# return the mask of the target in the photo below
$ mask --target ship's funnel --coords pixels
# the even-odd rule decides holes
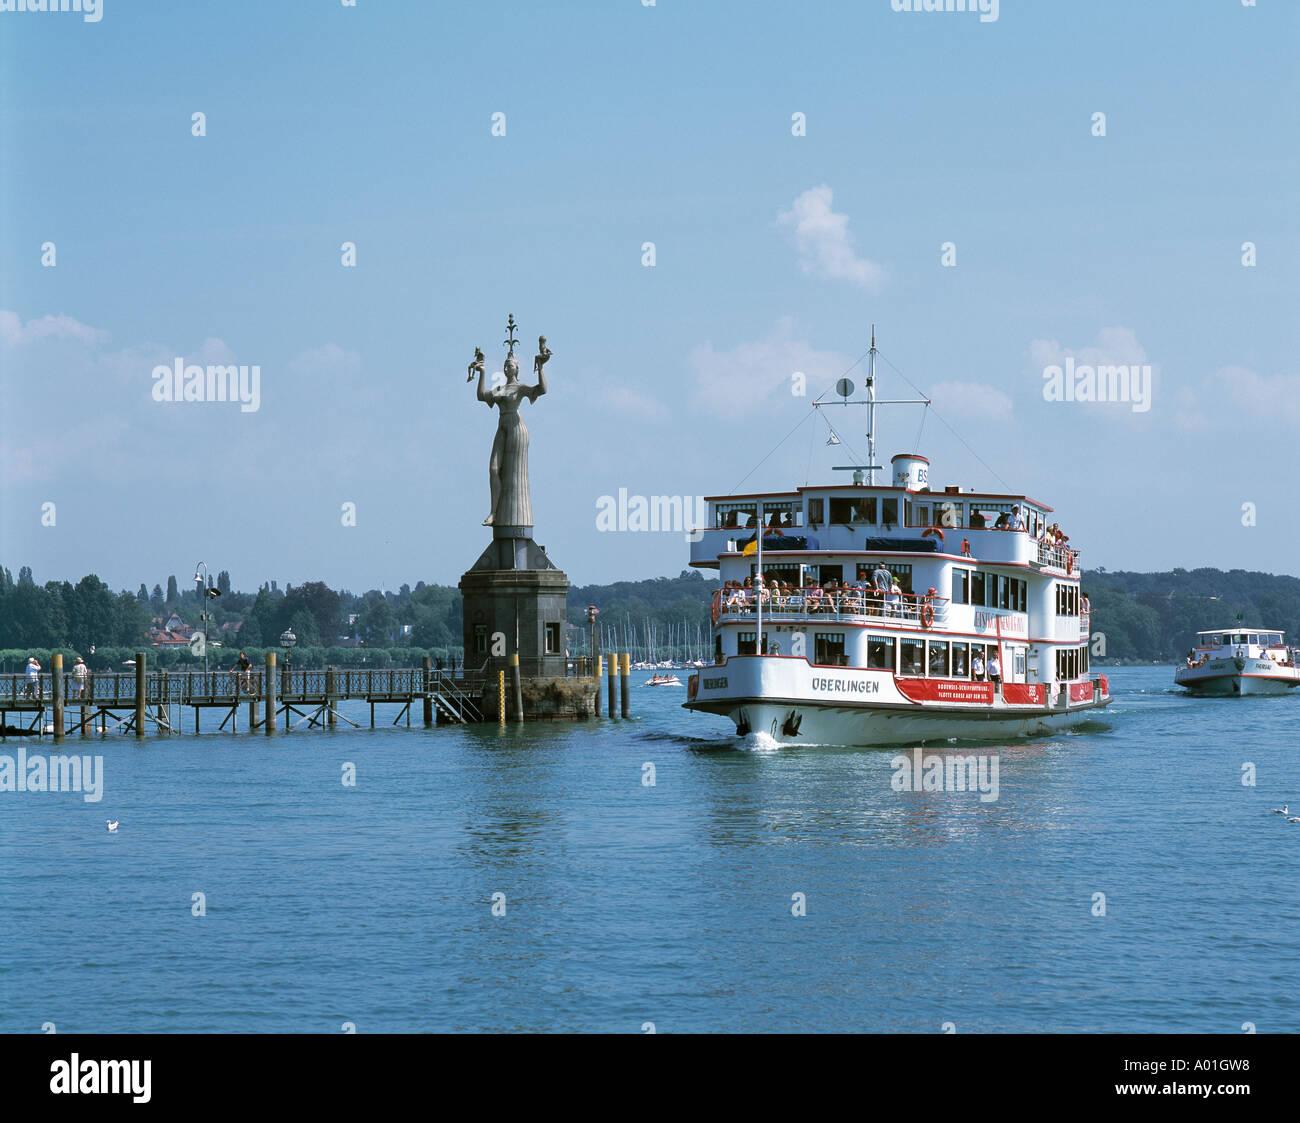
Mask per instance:
[[[928,490],[928,474],[929,462],[927,458],[918,454],[898,454],[891,459],[893,486],[904,488],[910,491]]]

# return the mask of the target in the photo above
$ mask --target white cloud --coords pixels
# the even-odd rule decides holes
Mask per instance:
[[[836,352],[818,350],[805,340],[795,338],[793,319],[784,316],[766,336],[758,340],[739,344],[728,351],[717,351],[710,340],[693,348],[688,361],[692,369],[697,403],[726,417],[770,408],[777,395],[792,396],[795,372],[802,372],[806,381],[805,396],[796,400],[808,403],[840,377],[852,360]]]
[[[620,412],[632,414],[648,420],[662,420],[668,417],[668,412],[662,403],[648,396],[628,388],[615,386],[604,389],[602,397],[606,405]]]
[[[1225,420],[1256,427],[1283,426],[1292,431],[1300,428],[1300,374],[1263,375],[1249,368],[1230,364],[1205,377],[1199,384],[1182,387],[1177,394],[1175,420],[1178,427],[1186,433],[1205,434],[1224,431]]]
[[[805,191],[795,199],[791,208],[778,213],[778,224],[790,230],[800,257],[800,267],[805,273],[833,280],[846,280],[866,288],[877,289],[884,279],[884,268],[879,264],[856,255],[848,228],[848,215],[832,211],[832,189],[824,184]]]
[[[71,317],[48,315],[23,323],[20,316],[9,310],[0,310],[0,341],[9,346],[49,340],[71,340],[90,344],[108,339],[107,333],[83,324]]]
[[[991,386],[976,382],[948,381],[933,386],[928,395],[946,417],[962,417],[986,420],[998,420],[1011,418],[1014,404],[1007,394]]]
[[[1079,348],[1065,348],[1056,340],[1036,339],[1029,344],[1029,352],[1032,363],[1039,369],[1054,365],[1062,365],[1067,357],[1072,358],[1076,364],[1096,365],[1123,365],[1144,364],[1148,361],[1146,352],[1131,329],[1120,327],[1101,328],[1096,345]]]

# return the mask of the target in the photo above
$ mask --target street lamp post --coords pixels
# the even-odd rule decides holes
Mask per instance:
[[[281,697],[285,707],[286,721],[286,729],[288,729],[289,712],[287,700],[289,696],[291,683],[291,651],[296,643],[297,639],[291,628],[286,628],[279,637],[280,646],[284,649],[285,657],[284,666],[282,670]]]
[[[208,652],[211,615],[208,609],[208,601],[221,595],[220,589],[210,586],[209,570],[205,562],[200,561],[196,566],[195,581],[199,586],[202,610],[201,615],[202,638],[205,672],[205,680],[209,670],[209,661]]]

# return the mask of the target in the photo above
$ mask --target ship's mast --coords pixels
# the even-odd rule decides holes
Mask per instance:
[[[871,330],[871,347],[869,352],[870,360],[867,382],[868,406],[868,481],[871,485],[875,485],[876,459],[875,406],[875,363],[876,351],[874,331],[875,327],[873,322]]]

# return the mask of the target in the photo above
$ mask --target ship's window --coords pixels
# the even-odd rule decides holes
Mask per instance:
[[[718,503],[715,509],[715,515],[718,526],[729,528],[743,528],[757,526],[757,503]]]
[[[1269,633],[1267,636],[1267,641],[1269,644],[1274,646],[1282,644],[1282,633]]]
[[[932,677],[948,677],[949,671],[949,642],[930,640],[928,647],[928,674]]]
[[[817,569],[820,584],[824,586],[831,580],[838,582],[843,580],[843,565],[820,565]]]
[[[877,513],[878,501],[876,497],[866,497],[855,500],[854,504],[855,508],[853,522],[875,525],[877,519]]]
[[[971,604],[975,606],[985,606],[986,575],[982,572],[977,570],[972,573],[971,582]]]
[[[1013,607],[1010,603],[1010,591],[1009,587],[1010,583],[1009,579],[1005,578],[999,579],[999,596],[998,607],[1005,609]]]
[[[737,654],[741,655],[753,655],[757,653],[757,631],[753,632],[740,632],[738,636]]]
[[[847,665],[844,648],[844,642],[845,638],[843,633],[815,633],[815,663],[819,665],[835,665],[840,666]]]
[[[717,633],[714,638],[714,660],[715,664],[721,664],[723,661],[723,648],[722,633]]]
[[[881,501],[881,522],[884,529],[891,530],[898,524],[898,499],[887,498]]]
[[[854,500],[844,497],[831,497],[829,501],[829,508],[830,512],[829,521],[834,524],[847,524],[854,521]]]
[[[935,524],[946,529],[962,527],[963,522],[963,503],[942,502],[935,505]]]
[[[824,522],[824,498],[809,498],[808,503],[809,520],[811,525],[816,526]]]
[[[897,564],[892,561],[887,563],[887,567],[898,582],[900,588],[905,595],[913,592],[912,579],[913,570],[911,564]]]
[[[545,654],[558,654],[560,651],[560,631],[561,625],[558,623],[546,623],[545,628]]]
[[[794,501],[765,501],[762,505],[762,522],[765,527],[782,529],[787,528],[794,529],[802,524],[802,512]]]
[[[1234,634],[1232,642],[1236,644],[1242,644],[1246,642],[1245,634]]]
[[[901,665],[901,675],[924,676],[924,641],[907,638],[903,638],[900,643]]]
[[[905,507],[906,525],[911,526],[927,527],[931,525],[930,518],[931,507],[929,503],[914,503],[910,500],[905,500]]]
[[[1018,599],[1018,610],[1022,612],[1027,612],[1027,581],[1023,580],[1017,581],[1019,594]]]
[[[969,678],[969,669],[968,644],[963,642],[953,642],[952,647],[952,677]]]
[[[893,672],[895,668],[895,641],[893,636],[869,636],[868,641],[868,667],[872,669],[883,669]]]
[[[969,604],[969,595],[970,571],[962,569],[956,569],[953,575],[953,603],[964,604]]]
[[[1257,634],[1252,633],[1248,635],[1248,643],[1252,644],[1256,644],[1259,642],[1259,638]]]
[[[1017,648],[1014,653],[1015,671],[1016,680],[1023,681],[1026,669],[1026,654],[1024,648]]]

